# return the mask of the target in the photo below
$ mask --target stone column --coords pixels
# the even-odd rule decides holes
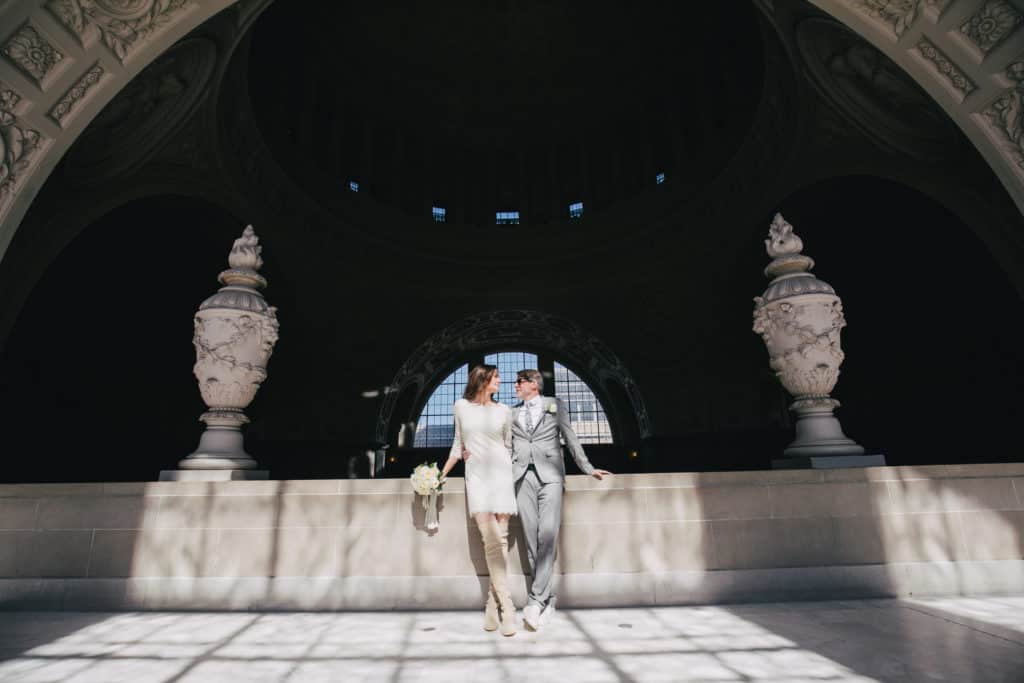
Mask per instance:
[[[840,331],[846,324],[841,301],[832,287],[809,272],[814,266],[814,260],[802,253],[802,241],[780,214],[776,214],[765,242],[768,254],[773,259],[763,272],[772,279],[763,295],[755,298],[753,330],[762,336],[770,357],[770,365],[785,388],[796,399],[790,407],[796,414],[796,438],[784,451],[785,459],[773,461],[773,467],[846,467],[884,464],[883,456],[864,456],[864,449],[844,434],[833,410],[841,404],[829,395],[836,385],[844,354],[840,345]]]
[[[269,306],[259,290],[267,285],[266,280],[257,272],[262,265],[261,248],[251,225],[247,226],[240,238],[235,241],[229,256],[229,269],[220,273],[218,281],[225,286],[201,304],[194,320],[194,343],[197,355],[194,371],[203,400],[209,408],[199,419],[207,425],[196,451],[178,463],[180,470],[161,471],[161,480],[181,480],[267,479],[268,472],[257,470],[257,462],[244,450],[241,426],[249,421],[244,412],[267,375],[266,366],[278,337],[278,324],[275,307]]]

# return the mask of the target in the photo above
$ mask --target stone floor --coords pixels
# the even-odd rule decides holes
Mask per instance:
[[[464,681],[763,681],[1024,681],[1024,596],[914,600],[886,600],[656,608],[561,610],[544,630],[506,638],[481,630],[481,614],[461,612],[375,613],[105,613],[0,612],[0,681],[47,682],[179,682],[442,681],[449,683]]]

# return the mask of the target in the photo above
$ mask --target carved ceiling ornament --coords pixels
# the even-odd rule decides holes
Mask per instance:
[[[121,62],[125,61],[136,45],[169,23],[173,15],[197,0],[49,0],[46,5],[50,12],[83,43],[86,31],[93,27],[100,33],[103,42]]]
[[[871,17],[876,21],[888,27],[896,39],[902,36],[917,18],[920,10],[921,0],[853,0],[853,4],[860,10]]]
[[[36,131],[20,125],[15,114],[16,109],[21,98],[15,91],[0,83],[0,203],[7,199],[18,183],[21,175],[28,167],[32,156],[39,146],[40,134]]]
[[[188,38],[174,45],[138,75],[99,113],[66,156],[66,168],[77,178],[92,183],[101,182],[122,174],[144,162],[162,144],[177,132],[200,102],[217,62],[217,46],[206,38]]]
[[[954,150],[958,135],[955,127],[932,99],[904,70],[871,44],[836,20],[822,17],[811,17],[800,22],[796,28],[796,42],[811,81],[823,96],[851,123],[869,137],[891,148],[919,159],[931,161],[946,157]]]
[[[77,102],[84,98],[89,89],[100,81],[105,72],[104,68],[97,63],[86,72],[65,94],[50,111],[49,115],[59,126],[63,127],[66,119]]]
[[[583,371],[588,382],[594,382],[605,392],[609,385],[617,385],[624,390],[631,404],[640,436],[647,437],[652,431],[648,412],[638,387],[625,365],[607,345],[572,322],[546,313],[530,310],[507,310],[477,314],[455,323],[436,334],[415,350],[401,367],[386,390],[377,425],[376,438],[379,443],[388,443],[389,428],[398,399],[408,388],[415,391],[414,405],[419,405],[430,391],[443,379],[452,359],[468,351],[486,350],[501,347],[527,346],[545,349]]]
[[[997,139],[1001,141],[1003,146],[1014,159],[1017,173],[1024,174],[1024,61],[1018,61],[1009,65],[1006,70],[1006,77],[1016,85],[997,99],[981,113]]]
[[[976,89],[975,85],[963,72],[958,66],[954,63],[926,37],[921,36],[916,45],[917,50],[947,81],[959,93],[958,97],[960,101]]]
[[[991,0],[960,26],[960,32],[974,44],[982,53],[986,54],[1006,39],[1024,19],[1023,15],[1011,4],[1005,0]]]
[[[58,51],[30,24],[26,23],[10,38],[3,48],[3,53],[24,73],[34,80],[37,84],[41,84],[57,63],[63,59],[64,55]]]

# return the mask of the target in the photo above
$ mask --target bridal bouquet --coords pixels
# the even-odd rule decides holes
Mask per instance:
[[[422,503],[426,512],[425,525],[428,530],[434,530],[438,528],[437,496],[443,485],[440,479],[440,470],[435,463],[423,463],[415,468],[410,478],[413,491],[422,497]]]

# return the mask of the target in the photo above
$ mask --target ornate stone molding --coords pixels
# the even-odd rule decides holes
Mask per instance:
[[[198,37],[190,37],[177,43],[150,64],[127,85],[96,117],[67,156],[65,165],[68,172],[85,183],[101,183],[128,172],[139,164],[144,163],[157,148],[180,130],[182,124],[202,100],[206,87],[217,63],[218,51],[214,41]]]
[[[888,29],[895,39],[899,39],[917,19],[921,8],[921,0],[853,0],[853,4],[857,9]]]
[[[960,33],[964,36],[984,54],[988,53],[1007,38],[1024,19],[1023,15],[1011,4],[1005,0],[990,0],[979,10],[959,26]]]
[[[28,168],[33,154],[39,149],[41,137],[38,131],[31,129],[20,124],[15,112],[22,98],[17,92],[0,82],[0,203],[16,190],[21,177]]]
[[[64,55],[53,47],[39,32],[31,23],[26,23],[15,32],[2,48],[3,54],[23,73],[41,86],[58,62],[64,59]]]
[[[5,252],[25,212],[55,165],[102,107],[145,67],[195,27],[237,0],[19,0],[0,4],[0,26],[10,27],[0,32],[0,78],[20,101],[16,124],[9,109],[4,109],[2,171],[4,178],[0,201],[0,259]]]
[[[1003,148],[1013,159],[1018,173],[1024,174],[1024,61],[1018,61],[1009,65],[1006,70],[1006,77],[1016,85],[999,97],[983,110],[982,114],[995,138],[1001,142]]]
[[[928,161],[944,158],[954,152],[959,135],[940,108],[928,94],[922,90],[904,70],[876,47],[838,21],[824,17],[808,17],[795,26],[796,44],[810,80],[824,97],[835,105],[836,112],[868,137],[894,150]]]
[[[961,101],[968,95],[976,89],[975,84],[940,50],[926,37],[922,36],[916,44],[916,48],[920,55],[934,66],[937,71],[944,76],[949,83],[958,92]]]
[[[49,117],[63,128],[66,119],[77,102],[84,98],[89,89],[101,80],[105,69],[99,64],[95,64],[75,84],[58,102],[49,112]]]
[[[1024,213],[1024,173],[1019,165],[1017,138],[1011,108],[1016,95],[1007,91],[1005,72],[1011,61],[1018,61],[1024,52],[1024,33],[1017,18],[1024,10],[1017,0],[822,0],[809,0],[813,5],[843,23],[883,53],[915,80],[958,126],[994,170],[1020,210]]]
[[[170,23],[174,15],[197,0],[49,0],[46,5],[52,15],[56,18],[85,45],[89,31],[97,31],[103,42],[121,62],[125,61],[136,46]]]

